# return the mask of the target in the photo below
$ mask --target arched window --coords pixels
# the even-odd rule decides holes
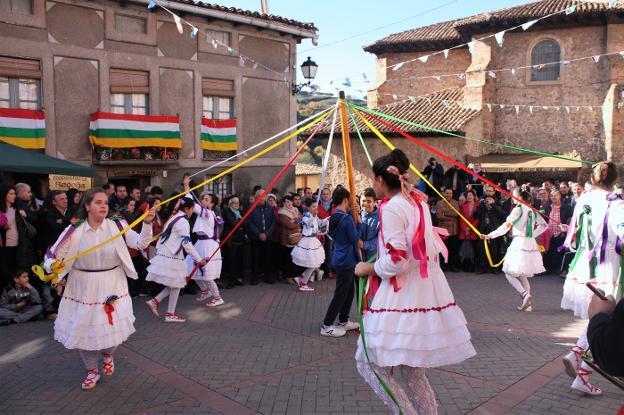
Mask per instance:
[[[548,64],[554,62],[559,62],[561,59],[561,51],[557,42],[552,39],[545,39],[536,44],[531,51],[531,81],[554,81],[560,79],[560,64]]]

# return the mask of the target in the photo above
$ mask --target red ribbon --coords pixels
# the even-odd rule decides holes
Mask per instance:
[[[104,305],[104,309],[108,317],[108,319],[109,325],[113,325],[113,319],[112,312],[115,311],[114,305],[107,303]]]

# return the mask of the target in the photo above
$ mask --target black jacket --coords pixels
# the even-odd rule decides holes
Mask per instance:
[[[593,358],[603,370],[612,375],[620,377],[624,375],[624,301],[619,301],[612,315],[601,313],[596,315],[590,320],[587,331],[587,334]]]
[[[561,203],[560,214],[560,222],[563,224],[569,224],[570,221],[573,215],[573,208],[569,205]],[[546,217],[550,215],[552,208],[550,204],[545,208],[545,213]],[[549,220],[546,218],[545,218],[547,222]]]
[[[479,221],[478,227],[479,231],[485,234],[492,232],[503,224],[507,216],[500,203],[496,201],[489,209],[487,206],[485,201],[481,200],[474,212],[473,217]]]
[[[466,189],[466,185],[468,181],[468,175],[465,171],[461,170],[455,166],[453,166],[447,170],[444,176],[444,187],[452,189],[454,193],[454,197],[457,198],[462,191],[463,193]],[[454,180],[456,185],[454,187],[453,185]]]
[[[69,213],[69,208],[64,215],[56,208],[46,209],[42,216],[43,223],[41,224],[46,233],[42,236],[45,240],[46,247],[48,247],[56,242],[56,241],[65,228],[69,226],[71,217]]]
[[[228,208],[223,208],[222,212],[224,221],[223,231],[221,236],[222,240],[231,231],[238,221],[234,213]],[[246,233],[245,223],[238,228],[232,236],[227,243],[228,246],[233,245],[243,245],[248,241],[248,237]]]

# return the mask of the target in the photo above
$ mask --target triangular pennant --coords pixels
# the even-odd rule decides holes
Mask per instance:
[[[560,107],[558,106],[556,106],[554,107],[556,111],[560,111]]]
[[[156,0],[151,0],[148,5],[147,8],[151,10],[152,9],[153,9],[158,5]]]
[[[228,55],[233,55],[234,53],[233,49],[230,47],[228,47],[227,50]]]
[[[591,112],[593,112],[593,107],[589,106],[591,107],[588,107],[588,110]]]
[[[520,109],[518,105],[515,105],[515,109],[517,116],[519,113],[519,111]]]
[[[573,5],[565,9],[565,14],[568,15],[574,13],[576,10],[576,5]]]
[[[252,67],[255,71],[257,69],[258,65],[256,62],[254,62]]]
[[[349,78],[347,77],[342,84],[343,85],[349,87],[351,87],[351,83]]]
[[[466,76],[466,74],[464,73],[460,73],[456,75],[459,77],[457,78],[464,80]]]
[[[473,54],[474,50],[474,41],[471,41],[467,43],[467,46],[469,50],[470,55],[471,54]]]
[[[515,77],[516,71],[516,70],[517,69],[513,68],[511,70],[512,75],[514,75]]]
[[[489,111],[491,112],[492,110],[492,105],[490,104],[486,104]]]
[[[548,110],[550,108],[547,106],[543,106],[541,107],[545,110]]]
[[[567,113],[570,113],[570,107],[566,106],[565,109]]]
[[[525,23],[521,26],[524,31],[525,29],[525,31],[537,22],[538,21],[537,19]]]
[[[486,74],[491,78],[496,78],[496,75],[494,71],[490,70],[488,70]]]
[[[576,112],[579,112],[580,111],[580,107],[577,106],[576,108]]]
[[[241,66],[245,66],[245,57],[241,54],[239,57],[239,65]]]
[[[503,46],[505,30],[497,33],[494,36],[496,40],[499,47],[501,47]]]
[[[619,52],[619,54],[624,60],[624,51],[620,51],[622,52]]]
[[[440,75],[436,75],[435,78],[437,81],[441,81],[441,79],[442,79]]]
[[[533,113],[533,106],[529,106],[529,112],[532,113]]]
[[[398,100],[398,96],[395,94],[392,95],[393,100],[396,100],[394,101]]]
[[[609,8],[611,8],[615,6],[619,3],[619,0],[609,0]]]
[[[191,36],[192,38],[196,38],[198,32],[198,28],[193,26],[191,26],[192,28]]]
[[[571,65],[571,61],[569,60],[565,60],[562,62],[563,66],[569,66]]]
[[[218,49],[218,42],[217,40],[213,38],[211,41],[212,46],[216,49],[217,47]]]
[[[442,105],[446,108],[450,107],[449,106],[449,104],[448,100],[442,100]]]
[[[502,110],[503,108],[504,110],[505,106],[504,104],[500,104],[499,106]]]
[[[591,57],[593,58],[592,59],[594,63],[598,63],[600,61],[601,55],[595,55]]]
[[[174,14],[173,16],[175,24],[176,24],[177,31],[181,34],[183,34],[183,28],[180,17]]]
[[[398,71],[404,64],[404,62],[401,62],[401,63],[394,65],[392,69],[394,71]]]
[[[362,73],[362,76],[365,81],[369,80],[368,79],[366,73]]]
[[[449,50],[450,49],[445,49],[443,52],[445,59],[447,59],[448,58]]]
[[[425,55],[420,57],[417,59],[423,63],[426,63],[429,57],[429,55]]]

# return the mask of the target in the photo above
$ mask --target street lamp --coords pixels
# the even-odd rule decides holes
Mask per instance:
[[[303,87],[311,85],[311,81],[316,77],[316,73],[318,68],[318,65],[308,57],[306,61],[300,66],[303,74],[303,77],[309,81],[307,83],[297,84],[293,83],[292,88],[292,94],[294,95],[299,92],[300,92]]]

